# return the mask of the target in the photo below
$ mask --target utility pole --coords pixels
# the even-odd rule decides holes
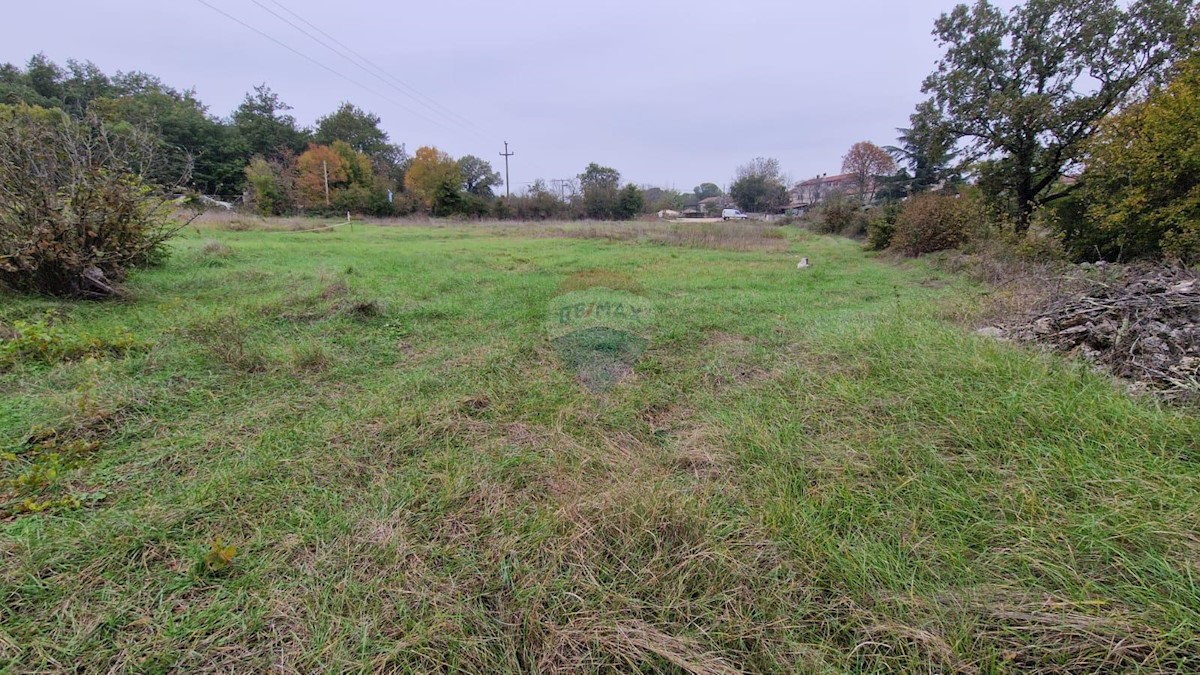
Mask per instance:
[[[506,197],[511,197],[509,175],[509,157],[510,157],[516,154],[508,151],[508,141],[503,142],[506,150],[502,153],[499,154],[505,158],[505,173],[506,193]]]
[[[552,179],[551,183],[557,187],[557,191],[559,192],[561,201],[565,202],[567,201],[566,194],[568,187],[571,187],[573,193],[574,189],[571,185],[571,179]]]
[[[324,159],[322,162],[323,167],[324,181],[324,185],[325,197],[326,205],[329,207],[330,203],[328,176],[327,163]]]

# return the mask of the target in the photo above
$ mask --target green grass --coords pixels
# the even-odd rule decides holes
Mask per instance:
[[[0,296],[0,321],[40,322],[85,342],[20,357],[0,372],[0,486],[0,672],[149,672],[847,672],[1197,671],[1200,667],[1200,423],[1194,413],[1130,397],[1115,383],[1076,364],[980,337],[949,319],[978,302],[981,289],[918,266],[869,259],[854,242],[788,231],[789,247],[690,248],[643,237],[621,241],[525,234],[515,228],[357,226],[315,233],[209,231],[180,238],[168,264],[133,276],[130,299],[100,305]],[[554,297],[599,283],[637,291],[655,307],[645,351],[626,380],[608,392],[592,393],[561,363],[543,325]],[[61,453],[56,477],[18,486],[14,480]],[[213,559],[217,539],[238,550],[226,567]],[[721,245],[715,229],[691,244]],[[18,514],[26,497],[44,511]],[[797,271],[800,254],[815,266]]]

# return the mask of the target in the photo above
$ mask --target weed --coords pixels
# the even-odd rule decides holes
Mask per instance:
[[[248,373],[256,373],[265,371],[269,364],[269,358],[262,349],[249,339],[250,329],[232,316],[224,316],[216,319],[197,322],[185,330],[185,334],[190,338],[204,347],[215,358],[236,370]]]
[[[291,348],[291,362],[294,369],[301,371],[324,371],[330,363],[330,358],[325,348],[321,343],[314,341],[307,341]]]
[[[354,319],[364,320],[374,318],[380,316],[383,312],[383,304],[376,300],[366,299],[356,299],[348,302],[344,304],[345,312]]]
[[[82,466],[87,459],[99,449],[101,443],[96,439],[75,438],[52,429],[37,430],[20,446],[0,453],[0,518],[10,517],[24,513],[36,513],[57,508],[78,509],[84,500],[95,501],[103,498],[103,494],[63,492],[60,484],[64,473]]]
[[[559,288],[561,292],[566,293],[599,287],[617,291],[626,291],[631,293],[640,294],[645,292],[645,287],[629,274],[608,270],[587,270],[573,274],[562,282]]]
[[[210,575],[215,575],[227,573],[238,551],[235,546],[225,544],[222,538],[218,536],[210,545],[209,549],[199,562],[198,568],[200,572]]]
[[[194,264],[204,267],[219,267],[224,266],[233,255],[233,249],[223,242],[216,240],[207,240],[196,252],[194,259]]]
[[[132,351],[143,349],[145,345],[137,340],[132,333],[123,327],[116,329],[112,335],[103,337],[73,332],[53,322],[52,317],[48,316],[38,321],[16,321],[6,330],[7,336],[0,337],[0,369],[24,362],[51,364],[88,358],[98,358],[106,356],[123,356]]]

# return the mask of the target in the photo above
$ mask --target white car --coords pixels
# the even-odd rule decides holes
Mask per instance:
[[[722,219],[726,221],[731,220],[745,220],[749,219],[749,216],[737,209],[731,208],[727,208],[722,210]]]

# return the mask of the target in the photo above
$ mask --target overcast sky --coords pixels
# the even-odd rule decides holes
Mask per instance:
[[[194,87],[213,113],[226,117],[253,85],[265,82],[289,104],[298,120],[307,126],[345,100],[379,114],[393,141],[414,149],[431,143],[457,156],[476,153],[503,171],[503,141],[510,141],[513,191],[535,178],[573,177],[592,161],[617,168],[626,181],[688,190],[704,180],[727,185],[737,165],[757,156],[776,157],[793,180],[839,171],[842,154],[857,140],[890,144],[921,96],[920,85],[940,54],[930,33],[936,17],[956,4],[951,0],[832,0],[825,2],[746,0],[734,2],[516,0],[510,3],[457,0],[382,3],[359,0],[257,0],[262,5],[329,42],[295,18],[301,16],[436,104],[427,107],[301,33],[250,0],[203,0],[343,75],[338,76],[195,0],[47,0],[8,3],[0,60],[21,64],[38,51],[61,64],[69,58],[93,61],[106,72],[143,69],[180,88]]]

